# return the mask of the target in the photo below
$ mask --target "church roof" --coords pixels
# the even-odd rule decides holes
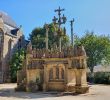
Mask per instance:
[[[16,24],[12,19],[7,13],[0,11],[0,17],[2,17],[4,23],[15,28],[18,26]]]

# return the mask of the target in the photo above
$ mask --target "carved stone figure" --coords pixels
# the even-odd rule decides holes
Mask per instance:
[[[73,49],[74,56],[86,56],[86,54],[85,50],[83,46],[79,46],[75,45],[74,47],[74,51]]]
[[[27,46],[27,53],[32,53],[32,45],[30,41],[29,44]]]
[[[36,48],[34,48],[32,52],[34,58],[36,58]]]

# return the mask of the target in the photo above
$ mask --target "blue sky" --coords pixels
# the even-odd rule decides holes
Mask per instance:
[[[97,34],[99,35],[104,34],[110,34],[110,0],[0,0],[0,10],[1,10],[8,13],[13,19],[17,24],[18,26],[21,25],[23,26],[23,30],[26,37],[27,38],[29,34],[32,30],[33,28],[42,26],[45,22],[48,23],[52,22],[52,19],[54,15],[58,15],[54,12],[54,9],[59,8],[57,7],[61,6],[61,8],[65,8],[65,12],[64,13],[66,17],[67,15],[67,20],[66,25],[65,25],[67,29],[67,32],[70,36],[70,25],[69,21],[73,18],[75,18],[74,28],[74,32],[79,36],[85,35],[84,34],[86,30],[93,31]]]

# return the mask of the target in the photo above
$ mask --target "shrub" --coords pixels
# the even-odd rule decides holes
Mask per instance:
[[[110,84],[110,73],[108,72],[98,72],[94,74],[94,83],[103,84]]]
[[[11,82],[16,82],[17,78],[17,71],[21,69],[22,67],[23,62],[25,58],[25,50],[23,49],[21,49],[17,51],[12,55],[12,57],[10,61],[9,60],[10,70]]]
[[[88,77],[87,76],[88,82],[91,82],[91,79],[93,83],[100,84],[110,84],[110,72],[97,72],[93,74],[95,75],[93,77],[90,73],[87,75]]]

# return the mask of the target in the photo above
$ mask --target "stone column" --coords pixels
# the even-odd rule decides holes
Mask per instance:
[[[33,56],[31,54],[27,54],[26,57],[25,65],[26,75],[26,90],[27,92],[30,91],[28,86],[29,82],[29,76],[28,67],[30,67],[32,66],[29,66],[29,62],[30,56]]]
[[[75,71],[76,79],[76,86],[81,86],[81,75],[82,73],[80,69],[76,69]]]
[[[81,86],[87,86],[87,80],[86,73],[86,69],[81,69]]]
[[[59,50],[61,53],[62,44],[61,46],[62,38],[61,36],[59,39]]]
[[[46,48],[48,51],[48,30],[49,32],[48,24],[45,24],[46,32],[46,41],[45,39],[46,43]]]
[[[76,69],[76,86],[75,87],[76,91],[75,89],[76,93],[84,93],[88,92],[89,88],[87,84],[86,73],[86,69]]]
[[[65,64],[65,84],[69,83],[68,82],[68,66],[69,65]]]
[[[68,64],[65,64],[65,75],[64,73],[65,77],[64,75],[65,83],[65,91],[68,91]]]
[[[48,87],[47,89],[47,65],[44,65],[44,77],[43,90],[44,92],[47,91]]]

